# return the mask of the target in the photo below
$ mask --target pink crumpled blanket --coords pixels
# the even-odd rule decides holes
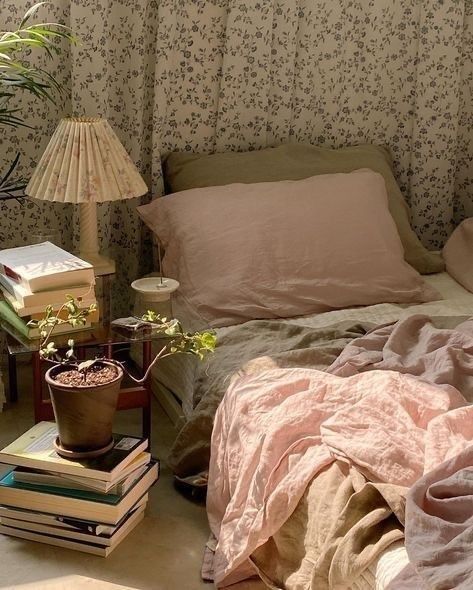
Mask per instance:
[[[469,446],[458,455],[445,462],[419,480],[407,494],[406,515],[405,542],[411,565],[427,587],[439,590],[472,590],[473,583],[473,446]],[[463,420],[465,409],[455,411],[455,416]],[[473,427],[470,421],[470,432]]]
[[[253,571],[247,557],[277,531],[292,513],[312,478],[324,467],[339,457],[346,458],[373,481],[412,486],[422,475],[463,450],[473,438],[473,409],[456,389],[448,385],[433,385],[412,376],[390,371],[373,371],[344,378],[310,369],[277,369],[235,380],[230,386],[217,412],[213,434],[207,506],[211,529],[218,540],[214,559],[215,581],[219,588],[248,577]]]

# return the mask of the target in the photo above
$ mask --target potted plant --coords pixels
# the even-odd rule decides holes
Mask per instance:
[[[113,420],[117,404],[121,382],[125,373],[138,384],[143,384],[147,380],[152,368],[160,359],[176,354],[192,354],[201,359],[214,350],[216,343],[216,335],[209,331],[190,333],[184,331],[179,321],[175,319],[168,320],[149,310],[141,319],[152,331],[154,336],[163,337],[162,346],[155,356],[142,378],[138,380],[126,370],[123,364],[114,359],[100,358],[79,362],[75,356],[73,339],[68,340],[68,348],[63,358],[51,338],[56,326],[67,323],[72,326],[83,325],[88,315],[96,310],[96,304],[80,309],[74,297],[68,296],[66,301],[57,312],[53,311],[52,306],[48,306],[42,319],[29,321],[29,325],[40,329],[40,356],[54,365],[46,371],[46,380],[50,393],[59,436],[56,445],[57,452],[63,456],[74,458],[88,458],[98,456],[108,451],[113,444],[112,433]]]
[[[0,127],[5,126],[13,128],[22,127],[32,128],[21,116],[17,107],[11,105],[11,100],[15,95],[17,90],[25,90],[38,99],[54,103],[54,93],[59,94],[65,92],[60,83],[49,73],[41,68],[36,67],[28,63],[25,58],[31,50],[43,50],[50,58],[54,54],[60,54],[62,48],[55,42],[63,39],[75,44],[77,40],[70,28],[62,24],[53,22],[30,23],[30,20],[40,8],[50,2],[38,2],[31,6],[22,19],[15,31],[0,32]],[[10,166],[0,177],[0,201],[11,199],[19,199],[23,197],[27,181],[23,178],[12,179],[21,154],[17,154]]]

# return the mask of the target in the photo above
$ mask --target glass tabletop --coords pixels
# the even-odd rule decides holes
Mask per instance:
[[[126,333],[111,326],[96,325],[91,328],[58,335],[52,335],[51,339],[55,344],[58,349],[67,348],[69,339],[73,339],[76,347],[89,348],[110,345],[125,345],[127,344],[160,341],[172,338],[161,333],[158,334],[150,332],[139,331]],[[39,350],[39,339],[33,339],[29,340],[12,328],[1,326],[5,330],[7,347],[9,355],[15,355],[36,352]]]

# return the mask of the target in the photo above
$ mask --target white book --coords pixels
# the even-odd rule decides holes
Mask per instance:
[[[117,475],[112,477],[110,481],[95,479],[67,474],[55,474],[60,476],[69,481],[78,482],[89,487],[92,490],[103,493],[114,493],[112,490],[121,483],[128,480],[138,469],[146,468],[151,460],[151,454],[148,452],[141,452],[136,458],[122,469],[120,471]],[[159,474],[160,464],[159,460],[156,460],[158,468],[158,476]]]
[[[96,480],[77,477],[78,478],[61,476],[60,474],[16,468],[12,475],[15,482],[35,484],[37,485],[52,486],[58,488],[72,489],[90,491],[90,490],[101,491],[99,486],[95,485]],[[136,469],[130,474],[104,492],[105,494],[124,495],[140,477],[144,474],[147,469],[147,463]],[[106,482],[97,482],[101,484]]]
[[[148,491],[151,486],[157,481],[158,475],[157,464],[150,464],[146,472],[125,495],[120,497],[103,495],[99,498],[94,492],[74,491],[67,492],[59,489],[53,492],[53,487],[49,492],[26,489],[26,484],[16,484],[12,481],[11,472],[6,474],[0,481],[0,503],[9,507],[34,510],[54,514],[59,513],[65,517],[77,518],[101,522],[115,526]]]
[[[125,475],[125,471],[130,465],[148,446],[148,440],[119,434],[113,434],[115,444],[112,450],[101,456],[90,460],[74,461],[59,456],[54,450],[54,441],[58,435],[57,426],[54,422],[41,422],[36,424],[25,433],[0,451],[0,462],[15,466],[59,473],[63,475],[77,476],[116,483]],[[145,454],[145,458],[149,459],[149,454]]]
[[[38,244],[2,250],[0,252],[0,272],[7,277],[28,289],[33,293],[58,288],[70,287],[83,284],[95,284],[95,278],[93,268],[91,264],[49,242],[44,242]]]
[[[65,301],[65,294],[72,294],[69,289],[52,292],[50,293],[60,293],[60,299],[56,302],[51,302],[51,297],[49,297],[50,302],[42,305],[33,305],[25,306],[20,303],[15,296],[8,291],[2,284],[0,274],[0,290],[4,298],[14,310],[19,317],[26,317],[38,314],[44,314],[46,306],[51,305],[54,311],[58,311]],[[88,294],[86,298],[75,299],[79,308],[84,309],[97,302],[94,289],[90,286],[84,286],[83,292],[90,292],[90,299]],[[43,293],[42,293],[40,298],[44,298]]]
[[[70,295],[76,299],[80,298],[86,300],[91,300],[95,303],[95,290],[92,284],[77,285],[68,287],[34,293],[27,288],[4,275],[0,273],[0,287],[5,297],[12,306],[22,308],[41,306],[43,310],[49,304],[55,305],[64,303],[66,299],[66,295]]]
[[[28,540],[36,541],[55,546],[72,549],[100,556],[107,557],[120,542],[144,519],[144,506],[132,513],[109,539],[103,538],[102,542],[97,542],[97,536],[90,540],[91,535],[69,532],[66,536],[62,530],[56,534],[46,533],[42,525],[38,525],[30,524],[31,529],[20,528],[21,522],[16,526],[0,524],[0,533]]]
[[[28,528],[28,523],[36,523],[63,529],[71,529],[77,532],[84,532],[96,535],[112,535],[121,525],[128,516],[127,514],[117,525],[111,525],[85,519],[66,517],[61,515],[49,514],[42,512],[32,510],[15,508],[0,505],[0,524],[6,524],[9,519],[25,523],[19,528]],[[142,506],[146,506],[148,499],[148,494],[145,494],[133,507],[129,514]]]

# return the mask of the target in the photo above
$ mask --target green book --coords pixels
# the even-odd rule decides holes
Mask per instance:
[[[18,332],[23,336],[28,339],[33,339],[39,337],[39,331],[36,327],[35,329],[29,327],[26,322],[19,317],[14,310],[3,298],[0,302],[0,318],[10,325]]]
[[[2,299],[0,294],[0,322],[5,330],[15,336],[18,334],[25,339],[30,340],[39,339],[40,335],[40,331],[39,328],[27,326],[28,318],[24,319],[20,317],[6,300]],[[66,323],[57,325],[54,330],[54,335],[70,333],[86,330],[91,328],[91,323],[88,320],[84,325],[72,326]]]
[[[0,486],[17,489],[57,495],[65,497],[75,498],[85,500],[113,505],[116,505],[120,500],[122,496],[113,494],[104,494],[92,491],[74,489],[70,488],[58,487],[34,484],[16,481],[14,477],[14,470],[11,470],[4,475],[0,480]]]
[[[60,514],[64,517],[85,519],[103,523],[116,525],[148,491],[158,478],[158,464],[151,461],[146,471],[124,496],[109,495],[79,490],[68,490],[64,488],[55,488],[51,486],[40,486],[15,481],[11,470],[0,479],[0,505],[18,509],[39,511],[50,514]]]

